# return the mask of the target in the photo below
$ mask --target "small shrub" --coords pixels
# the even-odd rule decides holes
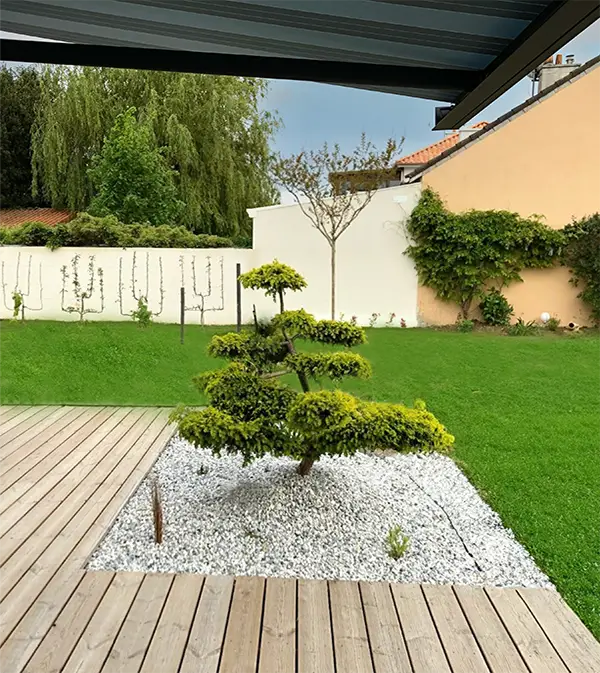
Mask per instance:
[[[400,321],[400,327],[402,328],[406,328],[407,326],[406,322],[404,318],[401,318]]]
[[[404,534],[400,526],[394,526],[388,533],[386,540],[388,555],[392,558],[396,560],[400,559],[408,550],[410,543],[409,537]]]
[[[472,332],[474,328],[474,321],[470,319],[462,319],[456,322],[456,330],[463,333]]]
[[[148,327],[151,324],[152,320],[153,313],[149,310],[147,301],[145,297],[141,296],[138,300],[137,307],[131,314],[133,320],[138,323],[138,326],[142,328]]]
[[[13,305],[13,320],[18,320],[23,304],[23,297],[21,293],[16,291],[12,293]]]
[[[396,314],[392,312],[392,313],[389,314],[389,317],[387,321],[386,320],[386,325],[391,326],[393,323],[396,317]]]
[[[555,332],[559,329],[560,323],[560,319],[554,316],[549,319],[548,320],[545,325],[546,329],[550,331]]]
[[[484,296],[479,306],[485,323],[491,326],[508,326],[510,323],[510,317],[514,312],[514,308],[509,303],[505,296],[497,288],[491,288]]]
[[[532,336],[538,334],[538,326],[534,320],[527,322],[525,322],[522,318],[518,318],[517,322],[509,327],[507,333],[510,336]]]

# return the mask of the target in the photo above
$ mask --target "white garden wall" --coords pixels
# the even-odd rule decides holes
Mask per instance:
[[[313,228],[297,205],[255,209],[249,212],[254,220],[254,249],[153,249],[67,248],[51,251],[45,248],[10,246],[0,248],[2,295],[0,299],[0,318],[12,317],[12,293],[16,290],[23,293],[26,319],[78,320],[81,306],[75,291],[75,274],[80,285],[80,294],[90,292],[83,305],[85,320],[130,320],[140,295],[147,296],[149,307],[158,322],[177,323],[180,315],[180,288],[184,285],[186,296],[186,324],[234,324],[236,320],[236,262],[246,271],[276,258],[292,266],[305,276],[309,286],[305,291],[288,297],[286,308],[304,307],[319,318],[330,317],[330,282],[329,247],[322,235]],[[402,226],[419,198],[419,185],[404,185],[378,191],[371,203],[339,240],[337,258],[337,314],[343,313],[348,320],[354,314],[361,324],[367,324],[372,313],[380,313],[379,325],[385,323],[390,313],[396,313],[395,325],[403,318],[409,327],[417,324],[417,278],[413,263],[403,254],[407,244]],[[260,317],[273,314],[274,303],[258,292],[242,290],[243,322],[250,322],[253,303]]]

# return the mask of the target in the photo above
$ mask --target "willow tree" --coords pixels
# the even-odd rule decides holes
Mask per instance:
[[[268,85],[262,79],[89,67],[48,67],[42,75],[41,98],[32,140],[33,187],[35,192],[41,192],[57,207],[84,210],[91,201],[94,191],[88,170],[92,156],[98,153],[117,116],[131,107],[137,108],[140,119],[151,120],[155,147],[162,147],[170,167],[177,172],[177,197],[186,204],[178,221],[194,231],[233,236],[248,233],[251,224],[245,209],[276,203],[278,194],[269,174],[270,158],[269,143],[278,121],[259,107]]]

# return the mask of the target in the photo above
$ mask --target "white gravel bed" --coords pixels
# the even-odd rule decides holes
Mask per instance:
[[[90,559],[89,569],[269,576],[332,579],[536,587],[552,587],[550,581],[477,492],[451,459],[441,455],[415,455],[328,457],[317,462],[308,476],[302,477],[295,472],[296,462],[285,458],[265,457],[244,468],[238,456],[217,457],[175,436],[126,505]],[[162,545],[154,543],[151,500],[152,482],[157,479],[160,486],[164,519],[164,537]],[[409,550],[396,561],[387,554],[386,535],[397,524],[410,538]]]

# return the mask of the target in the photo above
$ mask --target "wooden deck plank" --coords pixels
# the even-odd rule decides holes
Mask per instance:
[[[138,672],[143,661],[174,579],[174,575],[153,573],[146,574],[118,636],[109,653],[101,673],[125,673]]]
[[[447,585],[423,585],[423,592],[431,613],[446,654],[451,666],[453,673],[489,673],[489,669],[473,634],[451,587]]]
[[[32,407],[26,405],[18,405],[11,407],[2,407],[3,411],[0,415],[0,429],[8,421],[16,416],[18,416]]]
[[[154,673],[158,671],[178,671],[183,657],[192,621],[194,617],[204,580],[204,576],[197,574],[177,574],[174,580],[158,624],[145,657],[140,673]]]
[[[22,413],[12,418],[0,426],[0,446],[4,447],[15,438],[27,431],[41,419],[51,412],[47,406],[40,406],[38,407],[31,407],[27,409]],[[53,411],[56,407],[52,407]]]
[[[60,673],[99,673],[114,641],[144,578],[144,573],[129,572],[116,574],[93,615]]]
[[[298,662],[298,673],[334,673],[335,669],[328,592],[328,587],[325,581],[298,579],[298,648],[297,652]]]
[[[0,424],[2,424],[29,408],[29,406],[15,405],[13,406],[4,406],[0,407]]]
[[[41,482],[21,497],[2,514],[0,528],[0,565],[5,563],[12,552],[10,541],[26,539],[56,511],[56,515],[50,525],[54,530],[60,523],[61,515],[68,515],[70,508],[77,508],[76,503],[88,498],[102,482],[103,476],[110,467],[117,454],[115,447],[136,420],[136,416],[132,414],[128,417],[124,410],[105,418],[103,423],[74,451],[50,471]],[[97,419],[103,419],[100,414]],[[45,530],[50,533],[50,527]]]
[[[412,673],[412,669],[404,641],[389,584],[384,582],[360,582],[360,588],[375,673]]]
[[[488,597],[482,588],[466,586],[455,586],[454,590],[473,632],[490,668],[493,673],[503,673],[507,671],[514,673],[529,673],[519,653],[495,611]]]
[[[179,673],[217,673],[231,601],[234,583],[233,577],[223,576],[208,576],[205,580],[195,617],[190,630],[190,635],[181,668]]]
[[[5,509],[0,520],[0,541],[18,521],[25,531],[35,530],[40,523],[57,507],[66,501],[65,500],[113,447],[114,440],[110,434],[114,430],[119,431],[126,412],[120,410],[116,413],[105,410],[97,415],[91,423],[94,429],[86,440],[72,450],[57,463],[42,465],[38,471],[35,467],[27,476],[27,480],[18,482],[27,488],[26,492],[14,491],[4,494],[10,499],[14,492],[19,494],[16,500]],[[38,481],[27,485],[30,478]],[[26,537],[28,532],[21,532],[19,536]]]
[[[297,585],[296,580],[279,578],[268,578],[265,591],[265,600],[259,661],[259,673],[294,673],[296,657],[296,597]]]
[[[17,450],[27,443],[34,439],[44,432],[53,433],[57,422],[60,418],[64,417],[67,413],[76,409],[76,407],[68,406],[55,407],[51,412],[32,427],[27,430],[11,441],[3,444],[2,451],[2,456],[5,457]]]
[[[568,673],[568,670],[550,643],[528,608],[516,590],[512,588],[502,588],[493,587],[485,589],[503,623],[512,638],[531,673]]]
[[[11,657],[19,662],[30,655],[27,633],[50,629],[53,620],[72,591],[69,578],[76,575],[120,509],[144,476],[173,432],[172,427],[165,426],[157,433],[160,423],[166,423],[168,412],[160,414],[153,423],[154,429],[146,439],[155,441],[141,441],[136,443],[135,450],[130,452],[127,458],[134,465],[128,465],[107,481],[101,498],[88,501],[79,511],[76,519],[61,533],[63,558],[58,553],[50,560],[46,558],[27,571],[6,601],[7,608],[0,614],[0,658],[8,651]],[[16,665],[12,668],[17,673],[21,669]]]
[[[265,580],[261,577],[242,576],[236,578],[234,588],[230,613],[225,635],[219,673],[255,673],[258,657]]]
[[[356,582],[340,581],[329,581],[330,605],[335,659],[337,670],[346,671],[360,671],[364,673],[372,673],[373,667],[359,587]]]
[[[83,424],[85,418],[83,409],[63,407],[57,418],[53,418],[50,425],[44,427],[46,421],[50,421],[50,418],[43,420],[37,427],[32,429],[32,437],[26,432],[19,438],[19,442],[14,442],[10,447],[18,445],[10,456],[6,457],[2,463],[2,474],[0,474],[0,494],[4,492],[19,481],[26,483],[31,481],[30,472],[38,466],[41,462],[51,460],[52,454],[56,452],[64,443],[60,437],[56,437],[62,429],[68,426],[77,418],[82,417]],[[98,413],[99,409],[93,410],[87,410],[90,418]],[[76,426],[70,430],[73,432],[80,426]]]
[[[531,589],[518,589],[519,593],[535,617],[538,623],[572,673],[597,673],[600,669],[600,644],[585,627],[579,619],[556,592]]]
[[[35,653],[25,668],[25,673],[59,673],[76,645],[113,579],[114,573],[86,573],[83,577],[76,590],[56,620],[51,630],[45,635]]]
[[[409,655],[415,673],[452,673],[437,633],[420,586],[394,583],[391,588],[400,622],[404,634]]]
[[[88,419],[88,415],[93,417],[101,408],[83,408],[79,407],[69,411],[53,427],[14,451],[0,459],[0,476],[5,474],[29,456],[34,453],[41,459],[49,454],[82,426]]]

